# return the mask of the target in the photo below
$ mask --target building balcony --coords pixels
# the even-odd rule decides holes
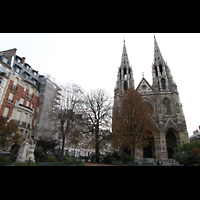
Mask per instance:
[[[19,100],[18,102],[17,100],[14,106],[23,110],[30,112],[32,114],[34,114],[34,111],[35,109],[30,108],[21,104],[19,104]]]
[[[27,123],[22,121],[21,126],[27,127],[26,126]]]
[[[33,129],[35,128],[30,126],[32,125],[26,122],[22,121],[21,121],[17,119],[13,119],[13,120],[15,124],[20,126],[21,127],[27,128],[29,129]]]
[[[20,125],[20,120],[14,119],[13,120],[16,125]]]
[[[8,98],[7,101],[7,102],[12,104],[13,102],[14,101]]]

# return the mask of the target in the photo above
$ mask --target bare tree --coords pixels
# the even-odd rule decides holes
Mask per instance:
[[[52,108],[50,112],[51,119],[54,120],[55,127],[54,129],[54,133],[56,133],[62,140],[61,158],[64,154],[65,140],[68,137],[74,138],[77,133],[76,129],[77,127],[78,121],[80,121],[81,115],[81,108],[83,101],[83,92],[79,85],[73,84],[66,84],[62,86],[61,87],[61,98],[57,100],[54,99],[52,102]]]
[[[110,140],[112,135],[112,128],[111,124],[112,114],[112,103],[111,99],[105,90],[101,89],[97,89],[96,91],[93,90],[89,93],[85,95],[84,102],[84,111],[82,119],[83,121],[82,128],[82,133],[86,134],[90,137],[91,141],[94,141],[95,145],[95,153],[97,157],[97,161],[98,161],[100,153],[100,143],[104,140]]]

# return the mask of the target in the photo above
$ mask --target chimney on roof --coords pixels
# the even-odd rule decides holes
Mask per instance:
[[[24,64],[26,58],[24,57],[22,57],[22,64]]]

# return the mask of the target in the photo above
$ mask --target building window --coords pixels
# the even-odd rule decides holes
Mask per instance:
[[[22,113],[21,111],[17,110],[16,118],[15,119],[20,121],[20,117]]]
[[[160,63],[159,68],[161,74],[162,76],[163,69],[161,64]]]
[[[5,81],[6,80],[0,77],[0,84],[3,88]]]
[[[30,75],[29,77],[29,74],[25,73],[25,79],[29,79]]]
[[[125,80],[124,85],[124,90],[127,90],[127,82]]]
[[[20,68],[18,66],[16,69],[16,73],[19,74],[20,72]]]
[[[165,115],[171,115],[170,104],[170,102],[166,97],[163,102],[164,105]]]
[[[154,109],[153,108],[152,104],[147,101],[146,101],[143,103],[147,105],[147,108],[148,106],[150,110],[152,113]]]
[[[28,85],[26,84],[25,83],[24,91],[26,91]]]
[[[19,79],[17,78],[15,78],[13,85],[17,86]]]
[[[32,94],[33,92],[33,87],[31,87],[29,91],[29,94]]]
[[[19,104],[23,105],[24,102],[24,98],[20,98]]]
[[[11,102],[12,102],[14,95],[12,92],[9,94],[9,96],[8,100]]]
[[[165,79],[162,78],[161,81],[162,89],[166,89],[166,86]]]
[[[30,107],[29,106],[30,101],[27,101],[26,106],[26,107]]]
[[[30,67],[27,65],[26,66],[26,70],[28,71]]]
[[[5,117],[9,116],[8,115],[8,113],[10,108],[9,107],[5,107],[3,115]]]
[[[20,63],[21,63],[21,59],[19,58],[17,58],[17,62]]]
[[[33,75],[36,76],[38,74],[34,71],[33,70]]]
[[[158,75],[158,73],[157,66],[155,66],[155,71],[157,77]]]

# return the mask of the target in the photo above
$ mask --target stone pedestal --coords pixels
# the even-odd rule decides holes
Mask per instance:
[[[30,158],[31,163],[32,162],[35,162],[34,155],[35,144],[33,140],[32,139],[32,138],[28,139],[21,145],[21,146],[19,150],[19,154],[17,158],[16,163],[23,163]]]

